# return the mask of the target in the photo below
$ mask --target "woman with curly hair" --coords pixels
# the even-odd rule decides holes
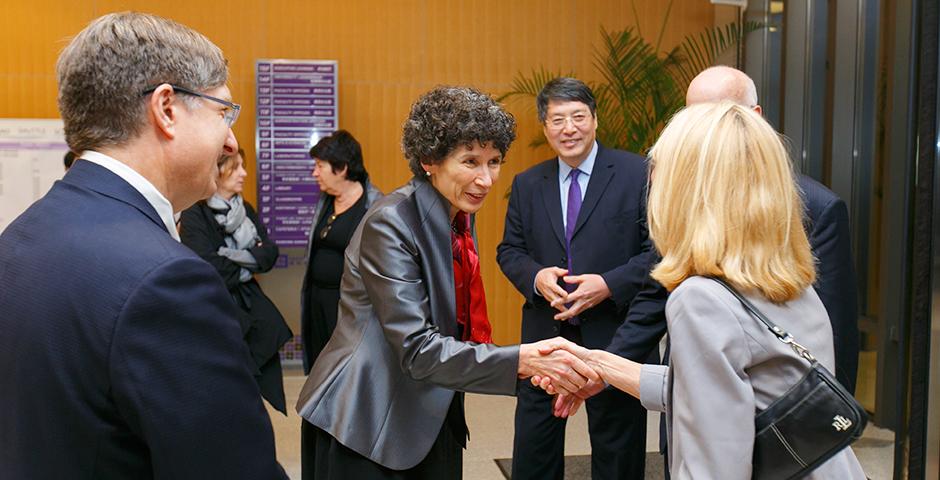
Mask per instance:
[[[553,339],[534,344],[501,347],[491,344],[480,266],[473,236],[473,218],[499,175],[504,156],[515,136],[515,120],[488,96],[472,88],[438,87],[417,99],[403,128],[402,148],[414,177],[405,185],[373,204],[347,247],[336,330],[314,364],[297,403],[298,413],[315,428],[316,440],[303,446],[305,455],[314,455],[314,465],[303,472],[305,478],[329,479],[360,478],[456,479],[462,477],[462,452],[468,433],[464,417],[463,392],[515,395],[517,378],[545,374],[557,380],[562,391],[572,392],[597,375],[563,348],[542,356],[539,351],[566,344],[564,339]]]

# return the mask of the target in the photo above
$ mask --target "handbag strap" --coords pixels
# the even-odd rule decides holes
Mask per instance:
[[[747,299],[726,282],[723,279],[712,277],[712,279],[721,285],[737,298],[750,315],[762,323],[777,339],[791,347],[797,355],[809,361],[811,364],[816,362],[815,357],[803,346],[795,341],[791,335],[786,331],[767,318],[762,312]]]

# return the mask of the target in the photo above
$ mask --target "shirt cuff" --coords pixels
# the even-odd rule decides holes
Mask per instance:
[[[666,412],[666,407],[669,367],[664,365],[660,365],[644,364],[641,368],[639,387],[640,401],[644,408],[653,411]]]

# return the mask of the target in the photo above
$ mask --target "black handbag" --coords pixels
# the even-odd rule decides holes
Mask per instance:
[[[809,362],[809,370],[800,381],[765,409],[757,413],[755,419],[756,430],[754,448],[752,478],[761,480],[794,479],[802,478],[824,462],[859,438],[865,429],[868,417],[861,405],[844,388],[826,368],[817,362],[808,350],[794,340],[790,334],[769,320],[754,305],[721,279],[714,279],[734,295],[751,315],[762,323],[782,342],[790,346],[797,355]]]

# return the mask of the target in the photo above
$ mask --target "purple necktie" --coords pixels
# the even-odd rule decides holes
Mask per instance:
[[[573,169],[569,174],[570,181],[567,200],[567,220],[565,228],[566,251],[568,275],[575,275],[572,258],[571,245],[572,238],[578,218],[582,202],[581,188],[577,178],[582,172],[577,169]],[[577,326],[580,322],[577,316],[568,319],[569,324]],[[565,283],[565,289],[570,293],[576,289],[576,285]]]

